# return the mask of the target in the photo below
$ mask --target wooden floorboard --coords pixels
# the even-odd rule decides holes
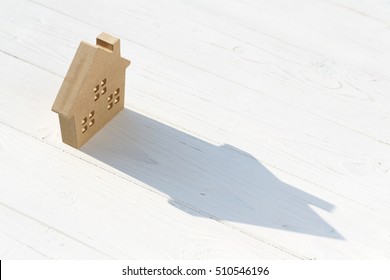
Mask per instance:
[[[20,1],[1,1],[0,36],[0,211],[0,258],[182,258],[186,259],[239,258],[300,258],[307,259],[352,258],[388,258],[390,254],[389,216],[390,188],[390,72],[388,66],[390,62],[390,4],[367,1],[252,1],[247,0],[211,1],[133,1]],[[121,38],[123,56],[133,61],[127,73],[125,110],[79,151],[61,143],[57,117],[50,108],[80,40],[91,41],[103,30]]]

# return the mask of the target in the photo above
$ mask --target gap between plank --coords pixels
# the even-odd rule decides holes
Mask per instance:
[[[289,102],[265,93],[261,91],[254,89],[235,81],[231,80],[220,75],[216,73],[211,72],[207,70],[182,60],[172,56],[164,53],[132,40],[126,37],[122,37],[122,39],[137,45],[161,55],[169,58],[183,64],[204,72],[211,75],[228,82],[255,93],[260,94],[269,98],[276,100],[294,108],[300,111],[311,115],[327,121],[331,123],[347,129],[377,142],[385,145],[390,146],[390,143],[376,138],[358,130],[339,123],[330,119],[312,112],[308,111],[293,104]],[[33,0],[26,0],[36,5],[44,8],[66,17],[70,18],[74,20],[95,28],[101,28],[97,25],[95,25],[60,11],[40,3]],[[3,52],[17,59],[19,59],[55,75],[61,77],[59,74],[51,72],[51,71],[41,67],[28,62],[17,57],[2,51]]]
[[[0,205],[10,210],[15,212],[20,215],[28,219],[32,220],[36,222],[42,226],[53,230],[62,235],[86,247],[103,255],[111,259],[115,259],[115,258],[102,251],[101,251],[82,241],[66,233],[47,224],[23,212],[19,211],[19,210],[8,205],[1,201],[0,200]]]
[[[290,250],[279,245],[274,244],[270,241],[264,239],[256,235],[251,233],[246,230],[228,222],[226,222],[211,214],[186,203],[175,198],[166,196],[150,188],[145,185],[141,184],[115,172],[105,168],[84,158],[78,156],[74,154],[59,147],[49,143],[35,136],[21,130],[13,126],[3,123],[5,122],[0,121],[0,125],[3,125],[37,141],[47,145],[59,151],[74,157],[98,168],[104,171],[140,187],[145,190],[164,198],[170,198],[173,200],[172,203],[180,206],[190,212],[194,212],[203,217],[213,220],[218,223],[225,226],[231,230],[237,231],[244,235],[253,239],[265,245],[281,251],[290,255],[296,258],[303,259],[309,259],[308,257],[300,255]],[[46,227],[52,228],[52,227],[22,212],[7,205],[0,201],[0,205],[12,210],[37,222]],[[81,241],[80,241],[61,231],[53,228],[53,229],[66,236],[90,248],[111,258],[114,258],[100,251]]]

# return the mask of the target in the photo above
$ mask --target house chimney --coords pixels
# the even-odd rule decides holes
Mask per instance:
[[[120,41],[118,38],[114,37],[109,34],[102,32],[96,39],[96,45],[97,45],[110,51],[119,55],[120,55]]]

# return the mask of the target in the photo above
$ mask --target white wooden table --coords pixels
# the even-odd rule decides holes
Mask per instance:
[[[236,0],[172,0],[102,1],[0,0],[0,259],[365,259],[390,257],[390,0],[268,0],[264,1]],[[103,30],[121,38],[122,55],[133,61],[127,72],[126,109],[79,151],[62,143],[57,116],[50,109],[80,40],[92,42]]]

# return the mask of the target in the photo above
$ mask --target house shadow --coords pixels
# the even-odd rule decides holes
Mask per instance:
[[[217,146],[135,112],[125,109],[86,144],[80,149],[85,153],[142,182],[169,196],[171,204],[192,215],[207,217],[222,221],[254,225],[287,231],[338,239],[344,239],[341,235],[317,214],[313,209],[318,208],[331,212],[334,207],[332,204],[279,180],[259,162],[252,156],[230,145]]]

